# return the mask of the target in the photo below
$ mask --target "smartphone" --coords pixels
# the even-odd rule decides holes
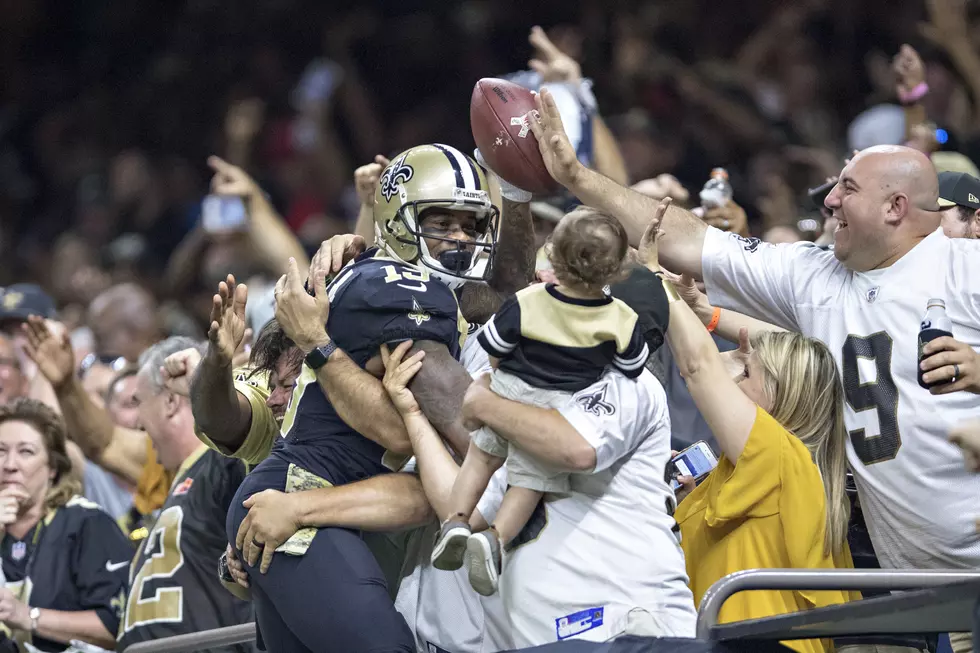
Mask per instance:
[[[681,487],[680,483],[676,480],[678,476],[690,476],[694,478],[696,483],[700,483],[717,465],[718,460],[711,448],[705,441],[699,441],[682,451],[669,461],[667,466],[666,475],[675,491]]]
[[[202,203],[202,226],[208,233],[223,233],[243,230],[247,224],[247,213],[244,201],[240,196],[215,195],[211,194],[205,197]]]

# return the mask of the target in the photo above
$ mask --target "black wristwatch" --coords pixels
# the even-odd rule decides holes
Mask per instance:
[[[330,340],[327,344],[320,347],[315,348],[306,355],[305,361],[308,366],[314,370],[318,370],[325,365],[329,357],[338,347],[334,341]]]

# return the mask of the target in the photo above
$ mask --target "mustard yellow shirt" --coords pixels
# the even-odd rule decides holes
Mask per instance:
[[[280,427],[267,403],[270,393],[268,379],[268,373],[264,372],[251,375],[251,369],[241,368],[234,372],[234,386],[237,391],[248,399],[251,409],[251,420],[250,429],[243,444],[237,451],[230,451],[212,442],[208,436],[195,426],[195,431],[199,439],[208,447],[224,455],[241,459],[250,468],[258,464],[268,456],[274,443],[280,432]]]
[[[760,408],[745,447],[735,466],[724,457],[704,482],[682,501],[675,516],[680,527],[690,585],[697,606],[711,585],[730,573],[754,568],[796,568],[821,569],[854,567],[847,545],[838,556],[825,555],[824,548],[826,502],[821,476],[806,446]],[[837,591],[750,591],[736,594],[725,602],[720,614],[720,623],[771,616],[844,602],[860,596],[853,593]],[[783,644],[802,653],[834,651],[831,640],[797,640]]]

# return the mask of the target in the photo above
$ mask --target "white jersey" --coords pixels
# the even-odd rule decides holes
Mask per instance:
[[[850,436],[847,449],[866,521],[881,566],[891,568],[980,568],[980,537],[973,526],[980,502],[980,476],[967,473],[961,452],[946,439],[951,428],[980,412],[980,396],[965,391],[935,397],[917,384],[917,333],[929,298],[944,298],[955,338],[980,350],[980,241],[947,239],[940,228],[889,268],[860,273],[847,270],[832,254],[807,243],[771,245],[708,228],[701,258],[710,304],[741,312],[824,341],[841,369],[845,393],[845,420]]]
[[[417,648],[420,653],[490,653],[510,648],[509,633],[499,595],[484,598],[475,592],[470,585],[465,567],[455,572],[435,570],[430,562],[433,546],[440,527],[437,522],[413,532],[405,555],[405,568],[395,601],[395,607],[403,616],[415,635]],[[472,376],[492,371],[488,356],[478,343],[475,333],[471,333],[464,344],[460,358],[463,365]],[[491,520],[506,490],[506,469],[505,465],[495,475],[481,500],[479,510]]]
[[[500,588],[516,647],[524,648],[567,639],[605,641],[626,633],[630,625],[643,622],[661,636],[694,637],[696,617],[683,555],[673,528],[674,495],[664,478],[670,451],[670,424],[664,389],[648,370],[635,380],[609,370],[598,382],[574,395],[574,401],[560,412],[596,450],[596,467],[592,473],[570,474],[570,494],[548,496],[520,536],[517,546],[505,556]]]

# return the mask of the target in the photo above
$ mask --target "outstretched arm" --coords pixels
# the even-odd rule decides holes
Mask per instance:
[[[234,276],[228,275],[227,279],[219,284],[219,292],[213,298],[208,348],[193,376],[190,395],[192,409],[196,425],[216,444],[230,451],[237,451],[245,441],[251,425],[252,413],[250,401],[235,390],[232,359],[244,337],[247,288],[244,284],[236,284]]]
[[[656,200],[629,189],[586,167],[579,162],[564,130],[559,112],[552,96],[546,89],[536,96],[538,116],[530,121],[545,163],[552,176],[587,205],[606,212],[620,220],[629,235],[631,245],[638,246],[644,230],[656,212],[658,204]],[[663,219],[662,227],[666,232],[660,243],[661,262],[669,269],[701,279],[701,256],[707,225],[688,211],[671,205]]]

